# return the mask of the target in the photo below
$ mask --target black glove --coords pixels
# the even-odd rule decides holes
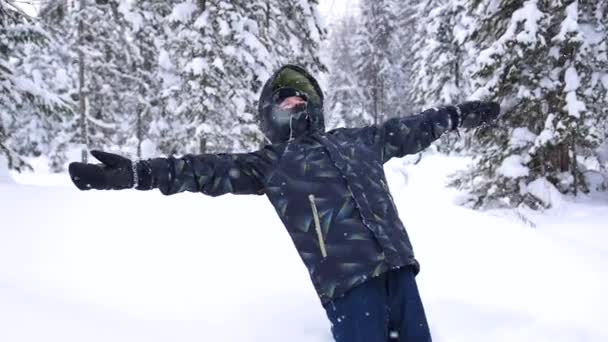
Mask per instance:
[[[500,113],[500,106],[498,103],[494,102],[469,101],[457,105],[458,118],[457,122],[454,122],[455,128],[461,127],[466,128],[473,128],[495,121],[498,117]]]
[[[89,164],[77,162],[70,163],[69,168],[69,174],[74,184],[81,190],[88,190],[92,189],[103,190],[118,190],[122,189],[133,188],[134,184],[134,177],[133,162],[126,158],[118,155],[100,151],[91,151],[91,154],[103,164]]]

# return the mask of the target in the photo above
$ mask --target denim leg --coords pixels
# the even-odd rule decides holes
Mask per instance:
[[[408,267],[387,272],[390,313],[390,341],[409,342],[432,342],[429,328],[423,306],[415,279],[414,272]]]
[[[388,338],[388,315],[386,277],[382,276],[370,279],[363,284],[356,287],[347,292],[343,297],[338,298],[324,306],[328,316],[332,324],[332,332],[336,342],[386,342]]]

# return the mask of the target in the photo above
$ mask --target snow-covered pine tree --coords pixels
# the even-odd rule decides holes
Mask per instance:
[[[400,66],[393,60],[394,55],[390,51],[394,36],[395,15],[390,0],[361,0],[360,4],[360,24],[357,34],[354,54],[356,63],[356,76],[359,86],[367,97],[362,100],[365,105],[365,110],[373,119],[373,124],[378,124],[382,122],[389,116],[397,115],[398,111],[391,99],[396,97],[395,90],[396,85],[391,83],[395,80],[393,76]]]
[[[395,24],[394,35],[390,47],[390,51],[393,55],[392,59],[398,66],[391,75],[393,79],[390,83],[395,85],[395,96],[389,100],[394,103],[393,107],[397,109],[395,115],[406,115],[414,113],[420,110],[420,106],[415,101],[416,96],[415,79],[417,73],[416,58],[417,48],[422,46],[421,41],[425,39],[424,32],[425,22],[429,14],[422,11],[423,0],[395,0],[391,2],[392,10],[395,14]]]
[[[130,75],[134,85],[133,93],[137,96],[136,110],[127,117],[127,125],[121,129],[128,129],[132,134],[122,135],[127,152],[140,158],[149,158],[158,154],[158,148],[163,145],[163,142],[171,138],[171,132],[162,132],[157,123],[171,121],[167,116],[161,90],[161,67],[159,61],[160,48],[166,40],[166,30],[164,26],[164,18],[170,14],[174,1],[139,0],[131,2],[122,2],[117,9],[122,14],[125,24],[122,28],[125,40],[131,43],[125,44],[131,59],[131,68]]]
[[[608,104],[608,83],[602,83],[602,77],[607,72],[606,45],[608,33],[605,16],[608,15],[608,1],[572,1],[564,8],[564,18],[560,26],[559,33],[551,39],[556,51],[549,57],[560,72],[561,89],[560,87],[561,110],[557,112],[552,124],[546,121],[544,133],[549,140],[546,145],[568,146],[567,151],[564,146],[559,153],[562,163],[570,162],[569,168],[562,167],[562,174],[552,174],[546,175],[561,191],[576,194],[579,189],[585,191],[589,188],[584,175],[587,170],[587,163],[590,158],[595,159],[593,164],[597,164],[596,148],[601,144],[603,137],[600,127],[605,118],[602,114]],[[544,146],[539,146],[539,153],[543,153],[543,148],[548,149]]]
[[[41,12],[43,16],[47,13],[54,20],[48,20],[47,24],[61,40],[65,51],[69,51],[69,59],[64,66],[73,80],[70,92],[77,104],[78,121],[73,129],[78,133],[70,143],[75,144],[84,144],[83,148],[94,148],[112,150],[122,148],[128,139],[138,135],[133,123],[133,117],[137,115],[141,97],[138,94],[141,84],[146,82],[134,74],[138,67],[138,48],[125,15],[121,1],[117,0],[90,0],[68,1],[58,0],[47,5],[52,6],[57,3],[65,13],[60,16],[53,15],[54,11],[44,8]],[[131,154],[135,151],[125,151]]]
[[[228,134],[233,128],[238,126],[239,116],[245,112],[244,102],[235,92],[241,87],[240,80],[250,75],[231,72],[243,66],[234,60],[240,60],[243,53],[242,42],[237,39],[236,27],[244,20],[237,8],[239,4],[226,1],[186,1],[174,5],[171,14],[165,18],[167,29],[167,38],[162,47],[160,58],[163,81],[163,96],[167,104],[167,111],[173,120],[154,124],[170,132],[170,140],[165,144],[172,145],[168,153],[192,153],[199,152],[203,149],[208,152],[227,151],[233,150],[240,137]],[[162,145],[162,149],[167,150],[167,146]],[[201,140],[206,145],[201,147]]]
[[[88,4],[84,10],[88,15],[85,25],[85,44],[78,47],[84,48],[86,72],[85,82],[87,91],[87,114],[91,147],[99,147],[110,149],[123,145],[126,140],[136,138],[138,134],[135,119],[142,110],[142,105],[147,102],[144,98],[150,91],[143,93],[148,81],[142,68],[145,61],[139,53],[139,46],[120,7],[120,0],[96,0]],[[127,151],[131,154],[136,151]]]
[[[47,30],[49,39],[46,44],[31,44],[23,48],[24,56],[18,68],[20,74],[25,75],[39,84],[44,84],[48,94],[53,94],[61,101],[62,105],[46,112],[41,111],[34,107],[20,109],[18,116],[21,122],[13,133],[12,139],[16,148],[24,155],[31,156],[38,156],[43,155],[49,158],[51,170],[61,171],[67,160],[66,153],[78,132],[73,128],[76,124],[74,111],[76,105],[72,98],[74,86],[73,70],[69,70],[71,53],[63,42],[63,37],[52,29],[53,25],[48,23],[62,20],[67,12],[67,1],[53,1],[47,3],[41,8],[36,19],[37,25]]]
[[[412,76],[413,82],[412,101],[418,110],[437,105],[460,103],[470,94],[469,74],[471,56],[476,56],[476,46],[470,39],[471,31],[474,26],[474,20],[467,11],[468,2],[464,0],[449,1],[445,0],[428,0],[419,3],[416,8],[417,28],[413,36],[414,42],[410,59],[414,72]],[[464,139],[456,139],[454,135],[447,135],[441,138],[440,146],[449,150],[460,150],[465,142],[470,142],[470,138],[467,134]]]
[[[419,21],[416,43],[413,49],[413,69],[417,71],[414,77],[414,101],[419,109],[435,105],[442,104],[458,103],[466,97],[468,90],[464,65],[467,56],[465,43],[469,35],[468,26],[471,20],[466,14],[462,1],[428,0],[418,6],[417,16]]]
[[[44,71],[36,67],[41,62],[29,57],[41,50],[56,43],[51,35],[34,20],[21,11],[17,5],[10,1],[0,1],[0,153],[6,156],[9,168],[22,170],[28,167],[22,156],[44,153],[48,151],[47,145],[56,131],[56,124],[62,122],[65,118],[61,115],[69,115],[70,109],[67,99],[57,94],[52,79],[48,79]]]
[[[329,72],[327,95],[327,111],[328,127],[357,127],[369,124],[374,121],[366,110],[367,92],[359,84],[355,67],[356,63],[354,48],[356,40],[357,18],[351,15],[339,19],[333,26],[329,40],[329,60],[328,64]]]
[[[258,146],[262,139],[261,135],[255,126],[256,101],[259,88],[278,65],[288,62],[297,63],[306,67],[314,73],[324,69],[318,55],[319,43],[324,34],[316,15],[316,1],[285,2],[279,1],[260,2],[207,0],[182,2],[175,5],[171,13],[166,19],[169,27],[166,41],[160,54],[163,83],[163,95],[167,102],[167,111],[177,119],[165,124],[165,130],[178,132],[175,149],[171,153],[199,152],[201,139],[205,140],[209,152],[244,150]]]
[[[568,41],[570,37],[575,37],[578,44],[574,44],[575,50],[566,44],[564,53],[569,54],[574,60],[573,66],[577,71],[580,85],[575,92],[577,96],[582,98],[586,108],[581,121],[583,131],[588,133],[583,140],[579,140],[580,148],[577,152],[585,169],[583,176],[592,190],[608,189],[608,1],[603,0],[599,1],[581,1],[571,4],[568,10],[568,16],[562,26],[558,41]],[[572,21],[578,17],[577,23]]]
[[[269,14],[267,25],[270,39],[268,48],[271,52],[278,64],[289,62],[298,64],[304,67],[312,73],[325,72],[325,68],[320,59],[319,54],[320,42],[325,39],[326,31],[322,25],[320,17],[317,8],[319,0],[309,0],[289,1],[275,0],[267,2],[268,16]]]
[[[460,175],[456,183],[471,192],[469,204],[475,207],[486,208],[506,206],[513,207],[524,205],[534,208],[551,206],[551,193],[574,193],[588,189],[581,175],[584,169],[577,157],[580,150],[588,149],[597,143],[587,122],[592,116],[585,95],[592,84],[592,73],[583,61],[587,58],[584,47],[589,39],[580,29],[579,6],[588,6],[577,1],[558,2],[533,0],[519,1],[502,0],[498,4],[494,1],[482,1],[472,12],[480,17],[480,24],[472,34],[474,42],[483,49],[477,57],[474,78],[475,98],[499,100],[502,104],[503,114],[499,127],[478,130],[476,136],[482,145],[479,157],[471,170]],[[606,35],[605,27],[599,34]]]
[[[325,35],[316,10],[317,0],[304,0],[296,3],[275,1],[262,2],[217,0],[193,1],[49,0],[40,9],[41,20],[57,39],[57,46],[38,50],[30,54],[27,71],[53,81],[51,89],[68,99],[68,107],[76,114],[62,116],[62,122],[43,128],[53,140],[28,137],[33,127],[21,130],[20,148],[26,145],[47,146],[47,150],[73,148],[81,144],[84,137],[86,147],[116,150],[130,156],[140,153],[142,140],[147,140],[162,153],[173,154],[245,150],[257,147],[263,139],[255,124],[257,95],[262,84],[280,64],[297,62],[317,74],[325,69],[319,59],[319,46]],[[65,154],[53,160],[55,165],[62,166],[65,159]],[[80,108],[84,108],[84,120],[80,120]],[[21,120],[27,123],[28,114]],[[56,136],[59,131],[69,133]]]

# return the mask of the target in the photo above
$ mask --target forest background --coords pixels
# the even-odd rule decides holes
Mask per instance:
[[[193,153],[239,152],[259,148],[265,141],[256,124],[256,102],[262,84],[282,63],[300,64],[321,78],[326,94],[325,113],[329,128],[380,124],[389,117],[411,115],[427,107],[474,99],[499,101],[504,111],[498,124],[468,132],[444,136],[434,147],[441,152],[473,156],[471,167],[452,176],[453,184],[469,194],[461,203],[476,208],[517,207],[541,208],[552,206],[543,194],[552,191],[570,195],[607,190],[608,179],[608,0],[585,1],[567,0],[361,0],[357,1],[277,0],[254,1],[198,0],[177,1],[133,0],[0,0],[0,164],[20,172],[31,170],[33,159],[44,157],[45,166],[56,172],[64,171],[68,162],[87,158],[89,149],[104,149],[135,158]]]

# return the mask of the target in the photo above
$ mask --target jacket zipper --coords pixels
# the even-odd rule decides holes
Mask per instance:
[[[312,210],[315,227],[315,228],[319,242],[321,253],[324,259],[325,258],[327,257],[327,253],[325,244],[322,233],[319,217],[317,208],[315,202],[315,198],[313,194],[309,194],[309,198]]]

